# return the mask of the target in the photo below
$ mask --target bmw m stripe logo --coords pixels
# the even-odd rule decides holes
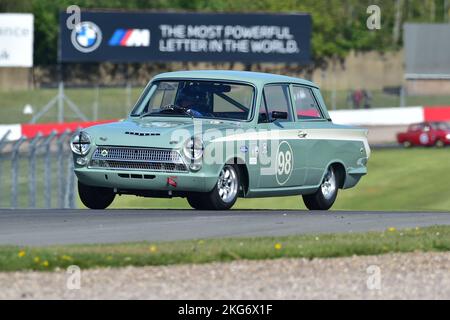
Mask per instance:
[[[150,44],[150,30],[146,29],[116,29],[114,33],[108,43],[110,47],[111,46],[134,47],[148,47]]]

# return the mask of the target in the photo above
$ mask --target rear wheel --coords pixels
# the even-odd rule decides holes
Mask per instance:
[[[82,183],[78,180],[78,191],[80,199],[85,206],[91,209],[106,209],[113,201],[115,197],[115,194],[112,189],[108,188],[89,186]]]
[[[333,167],[329,167],[326,173],[322,183],[318,190],[314,194],[308,195],[303,195],[303,200],[306,206],[310,210],[327,210],[331,208],[335,201],[338,193],[339,179]]]
[[[238,196],[240,181],[239,171],[237,167],[233,165],[225,165],[221,171],[217,182],[213,189],[209,192],[205,193],[192,193],[187,196],[187,199],[192,208],[199,210],[229,210],[235,203]]]
[[[446,145],[445,144],[442,140],[437,140],[435,144],[436,147],[438,148],[442,148]]]
[[[403,145],[405,148],[410,148],[412,146],[411,142],[407,141],[405,141],[404,140]]]

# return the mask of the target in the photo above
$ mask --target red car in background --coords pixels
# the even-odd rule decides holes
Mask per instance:
[[[432,146],[443,147],[450,144],[450,124],[443,122],[423,122],[425,123],[413,124],[409,126],[407,132],[397,133],[397,141],[401,144],[406,147],[417,146]]]

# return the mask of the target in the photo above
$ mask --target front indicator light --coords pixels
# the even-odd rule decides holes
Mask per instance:
[[[189,167],[191,171],[198,171],[200,170],[202,166],[200,162],[194,162],[190,164]]]
[[[81,166],[85,166],[87,163],[87,158],[83,157],[79,157],[76,159],[76,163]]]

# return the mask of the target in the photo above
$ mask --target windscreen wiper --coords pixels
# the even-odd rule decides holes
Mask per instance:
[[[185,114],[193,119],[194,117],[192,113],[191,113],[189,109],[177,105],[171,104],[161,107],[161,109],[159,111],[155,112],[148,112],[141,115],[140,118],[142,118],[148,116],[161,114],[168,113],[172,112]]]

